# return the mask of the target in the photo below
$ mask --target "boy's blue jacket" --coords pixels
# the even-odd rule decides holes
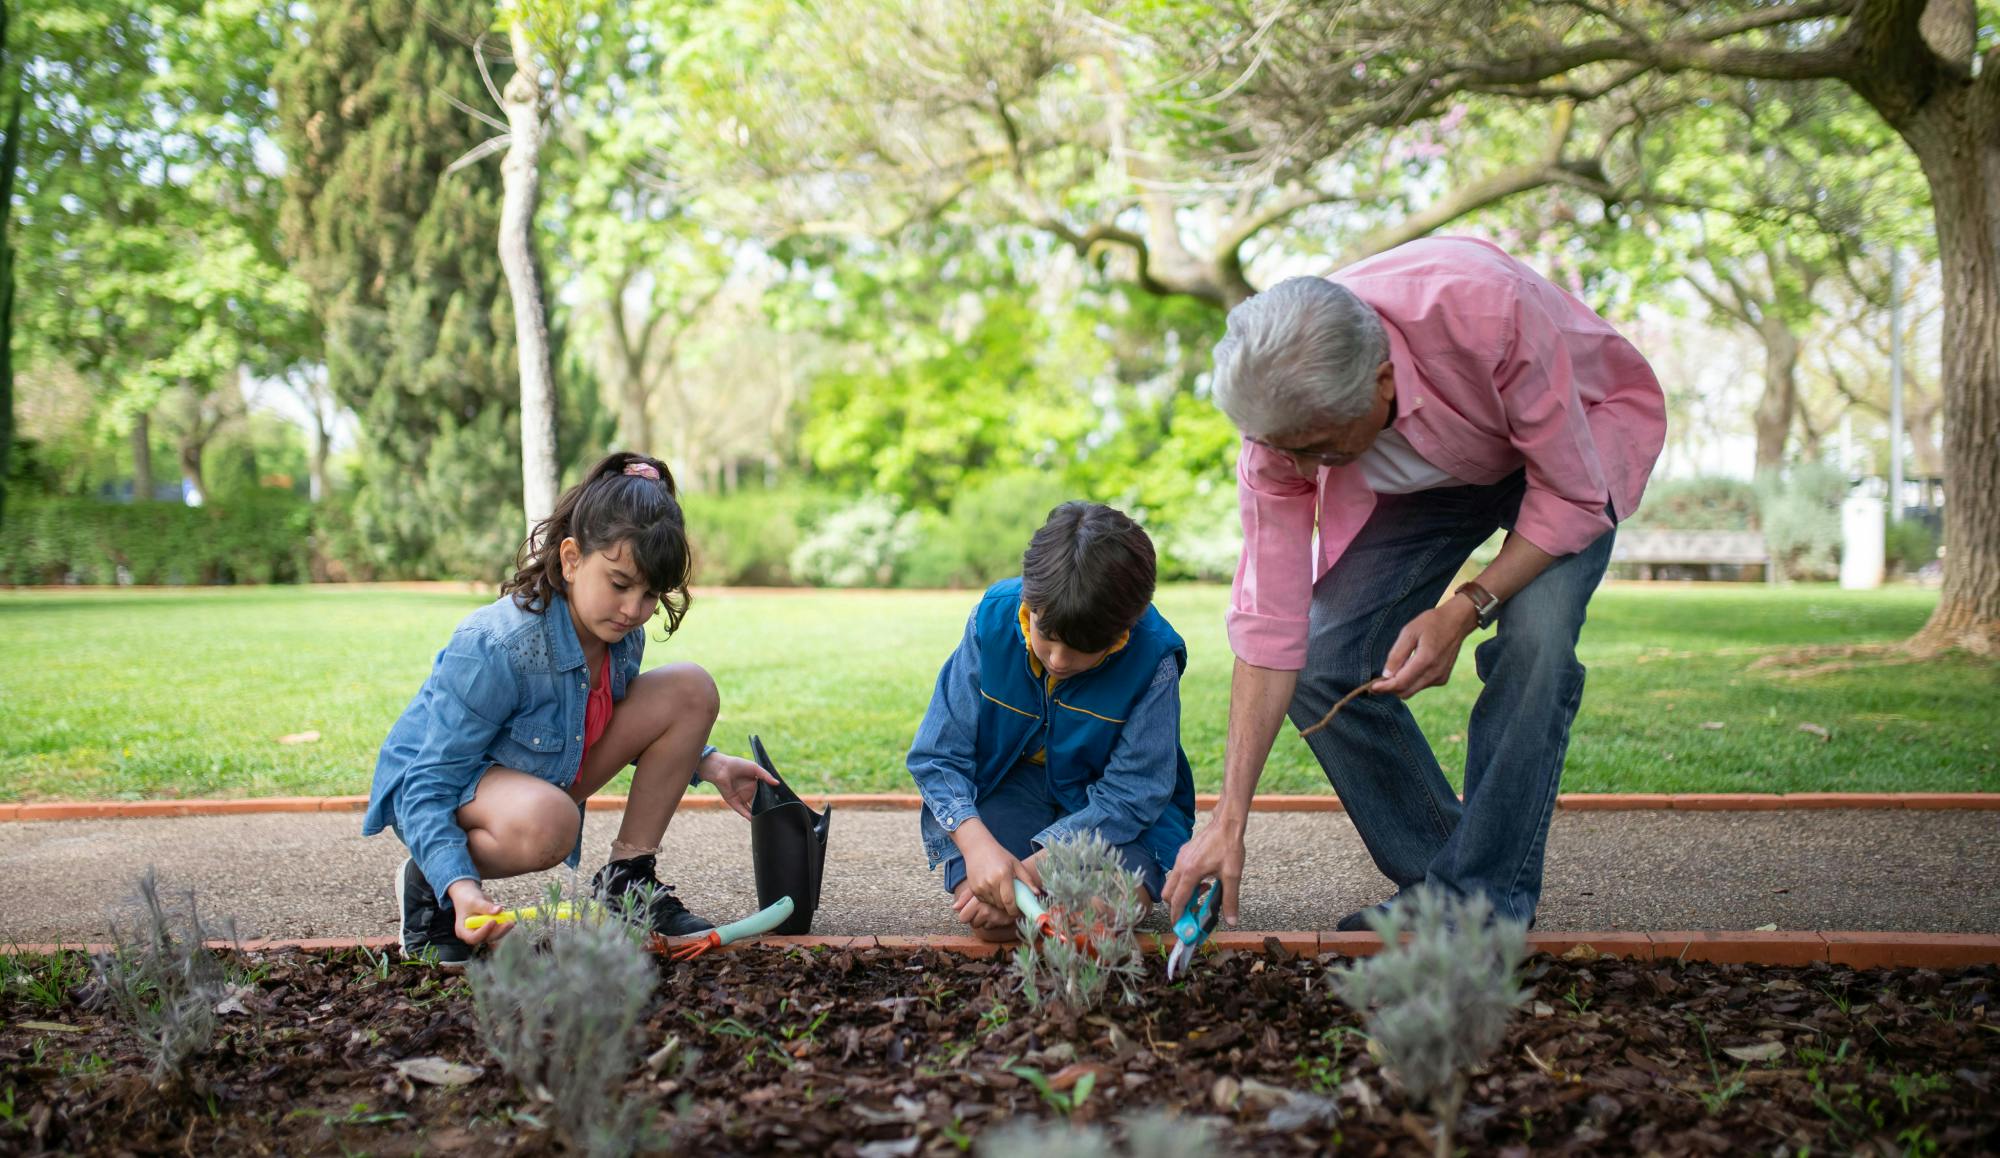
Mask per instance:
[[[558,593],[543,614],[526,611],[508,595],[466,617],[437,656],[432,671],[380,748],[362,833],[370,836],[393,824],[439,897],[457,879],[479,879],[454,813],[475,794],[479,777],[494,764],[527,772],[565,789],[575,780],[580,764],[590,674],[565,599]],[[620,702],[639,670],[645,642],[644,624],[610,646],[611,696]],[[577,865],[581,840],[566,862]]]
[[[926,805],[922,822],[927,855],[933,867],[953,849],[947,833],[978,814],[977,802],[1021,761],[1043,752],[1052,796],[1067,814],[1034,839],[1038,846],[1090,828],[1114,846],[1131,842],[1166,820],[1184,835],[1192,828],[1195,798],[1190,765],[1179,743],[1178,681],[1187,661],[1184,642],[1162,615],[1150,606],[1122,643],[1093,669],[1049,686],[1025,641],[1020,578],[993,584],[969,618],[963,640],[941,669],[934,693],[906,763]]]

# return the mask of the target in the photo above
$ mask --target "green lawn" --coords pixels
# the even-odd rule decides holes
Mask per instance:
[[[377,746],[457,620],[483,600],[475,596],[396,590],[285,587],[126,593],[0,592],[0,800],[365,793]],[[1583,642],[1591,679],[1571,747],[1565,788],[1574,791],[2000,790],[2000,668],[1962,658],[1793,680],[1745,670],[1761,654],[1808,644],[1898,639],[1923,622],[1935,595],[1907,588],[1860,594],[1827,588],[1612,587],[1597,596]],[[749,731],[761,733],[790,779],[804,789],[907,790],[901,759],[945,653],[957,641],[972,593],[703,594],[674,641],[649,645],[648,664],[683,658],[707,665],[724,691],[718,741],[739,752]],[[1204,791],[1219,782],[1230,662],[1220,622],[1226,590],[1181,586],[1162,592],[1160,607],[1188,638],[1193,658],[1184,685],[1184,741]],[[1414,702],[1447,770],[1464,759],[1463,725],[1477,686],[1467,655],[1453,683]],[[1300,740],[1283,738],[1262,783],[1266,791],[1325,792],[1328,786]],[[315,744],[280,746],[277,736],[313,729],[323,735]],[[1803,721],[1831,729],[1830,743],[1798,729]]]

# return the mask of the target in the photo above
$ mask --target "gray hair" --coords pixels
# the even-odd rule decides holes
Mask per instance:
[[[1255,439],[1281,435],[1328,423],[1352,421],[1371,410],[1378,367],[1388,359],[1388,339],[1381,319],[1374,309],[1347,288],[1320,277],[1295,277],[1281,282],[1235,306],[1228,314],[1225,335],[1213,351],[1212,397],[1241,433]]]

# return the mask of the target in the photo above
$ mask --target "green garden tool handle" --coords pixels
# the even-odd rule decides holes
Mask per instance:
[[[786,896],[750,916],[717,929],[714,934],[720,944],[725,945],[771,931],[791,917],[794,910],[794,903],[791,897]]]
[[[1034,890],[1025,882],[1017,878],[1013,881],[1014,894],[1017,906],[1023,917],[1032,923],[1039,923],[1046,915],[1046,910]]]

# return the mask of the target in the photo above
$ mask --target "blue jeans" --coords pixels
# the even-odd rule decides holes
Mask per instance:
[[[1031,840],[1066,813],[1049,794],[1046,769],[1025,759],[1014,766],[991,792],[976,802],[979,819],[1009,854],[1023,861],[1037,851]],[[1166,816],[1130,843],[1113,847],[1126,869],[1139,875],[1155,901],[1162,895],[1165,864],[1169,864],[1189,835],[1185,826],[1170,816]],[[952,894],[965,879],[965,861],[955,849],[942,860],[944,888]]]
[[[1587,604],[1606,570],[1615,530],[1575,554],[1559,558],[1499,609],[1496,633],[1475,647],[1475,670],[1483,685],[1470,718],[1463,804],[1453,792],[1406,704],[1391,696],[1360,696],[1308,742],[1380,871],[1402,890],[1426,882],[1464,894],[1485,893],[1500,917],[1532,921],[1541,891],[1547,834],[1559,787],[1570,730],[1583,693],[1585,670],[1574,655]],[[1341,696],[1381,672],[1401,628],[1437,603],[1467,557],[1498,528],[1511,528],[1525,488],[1520,473],[1498,483],[1380,496],[1370,520],[1314,590],[1308,654],[1288,716],[1301,729],[1317,721]]]

